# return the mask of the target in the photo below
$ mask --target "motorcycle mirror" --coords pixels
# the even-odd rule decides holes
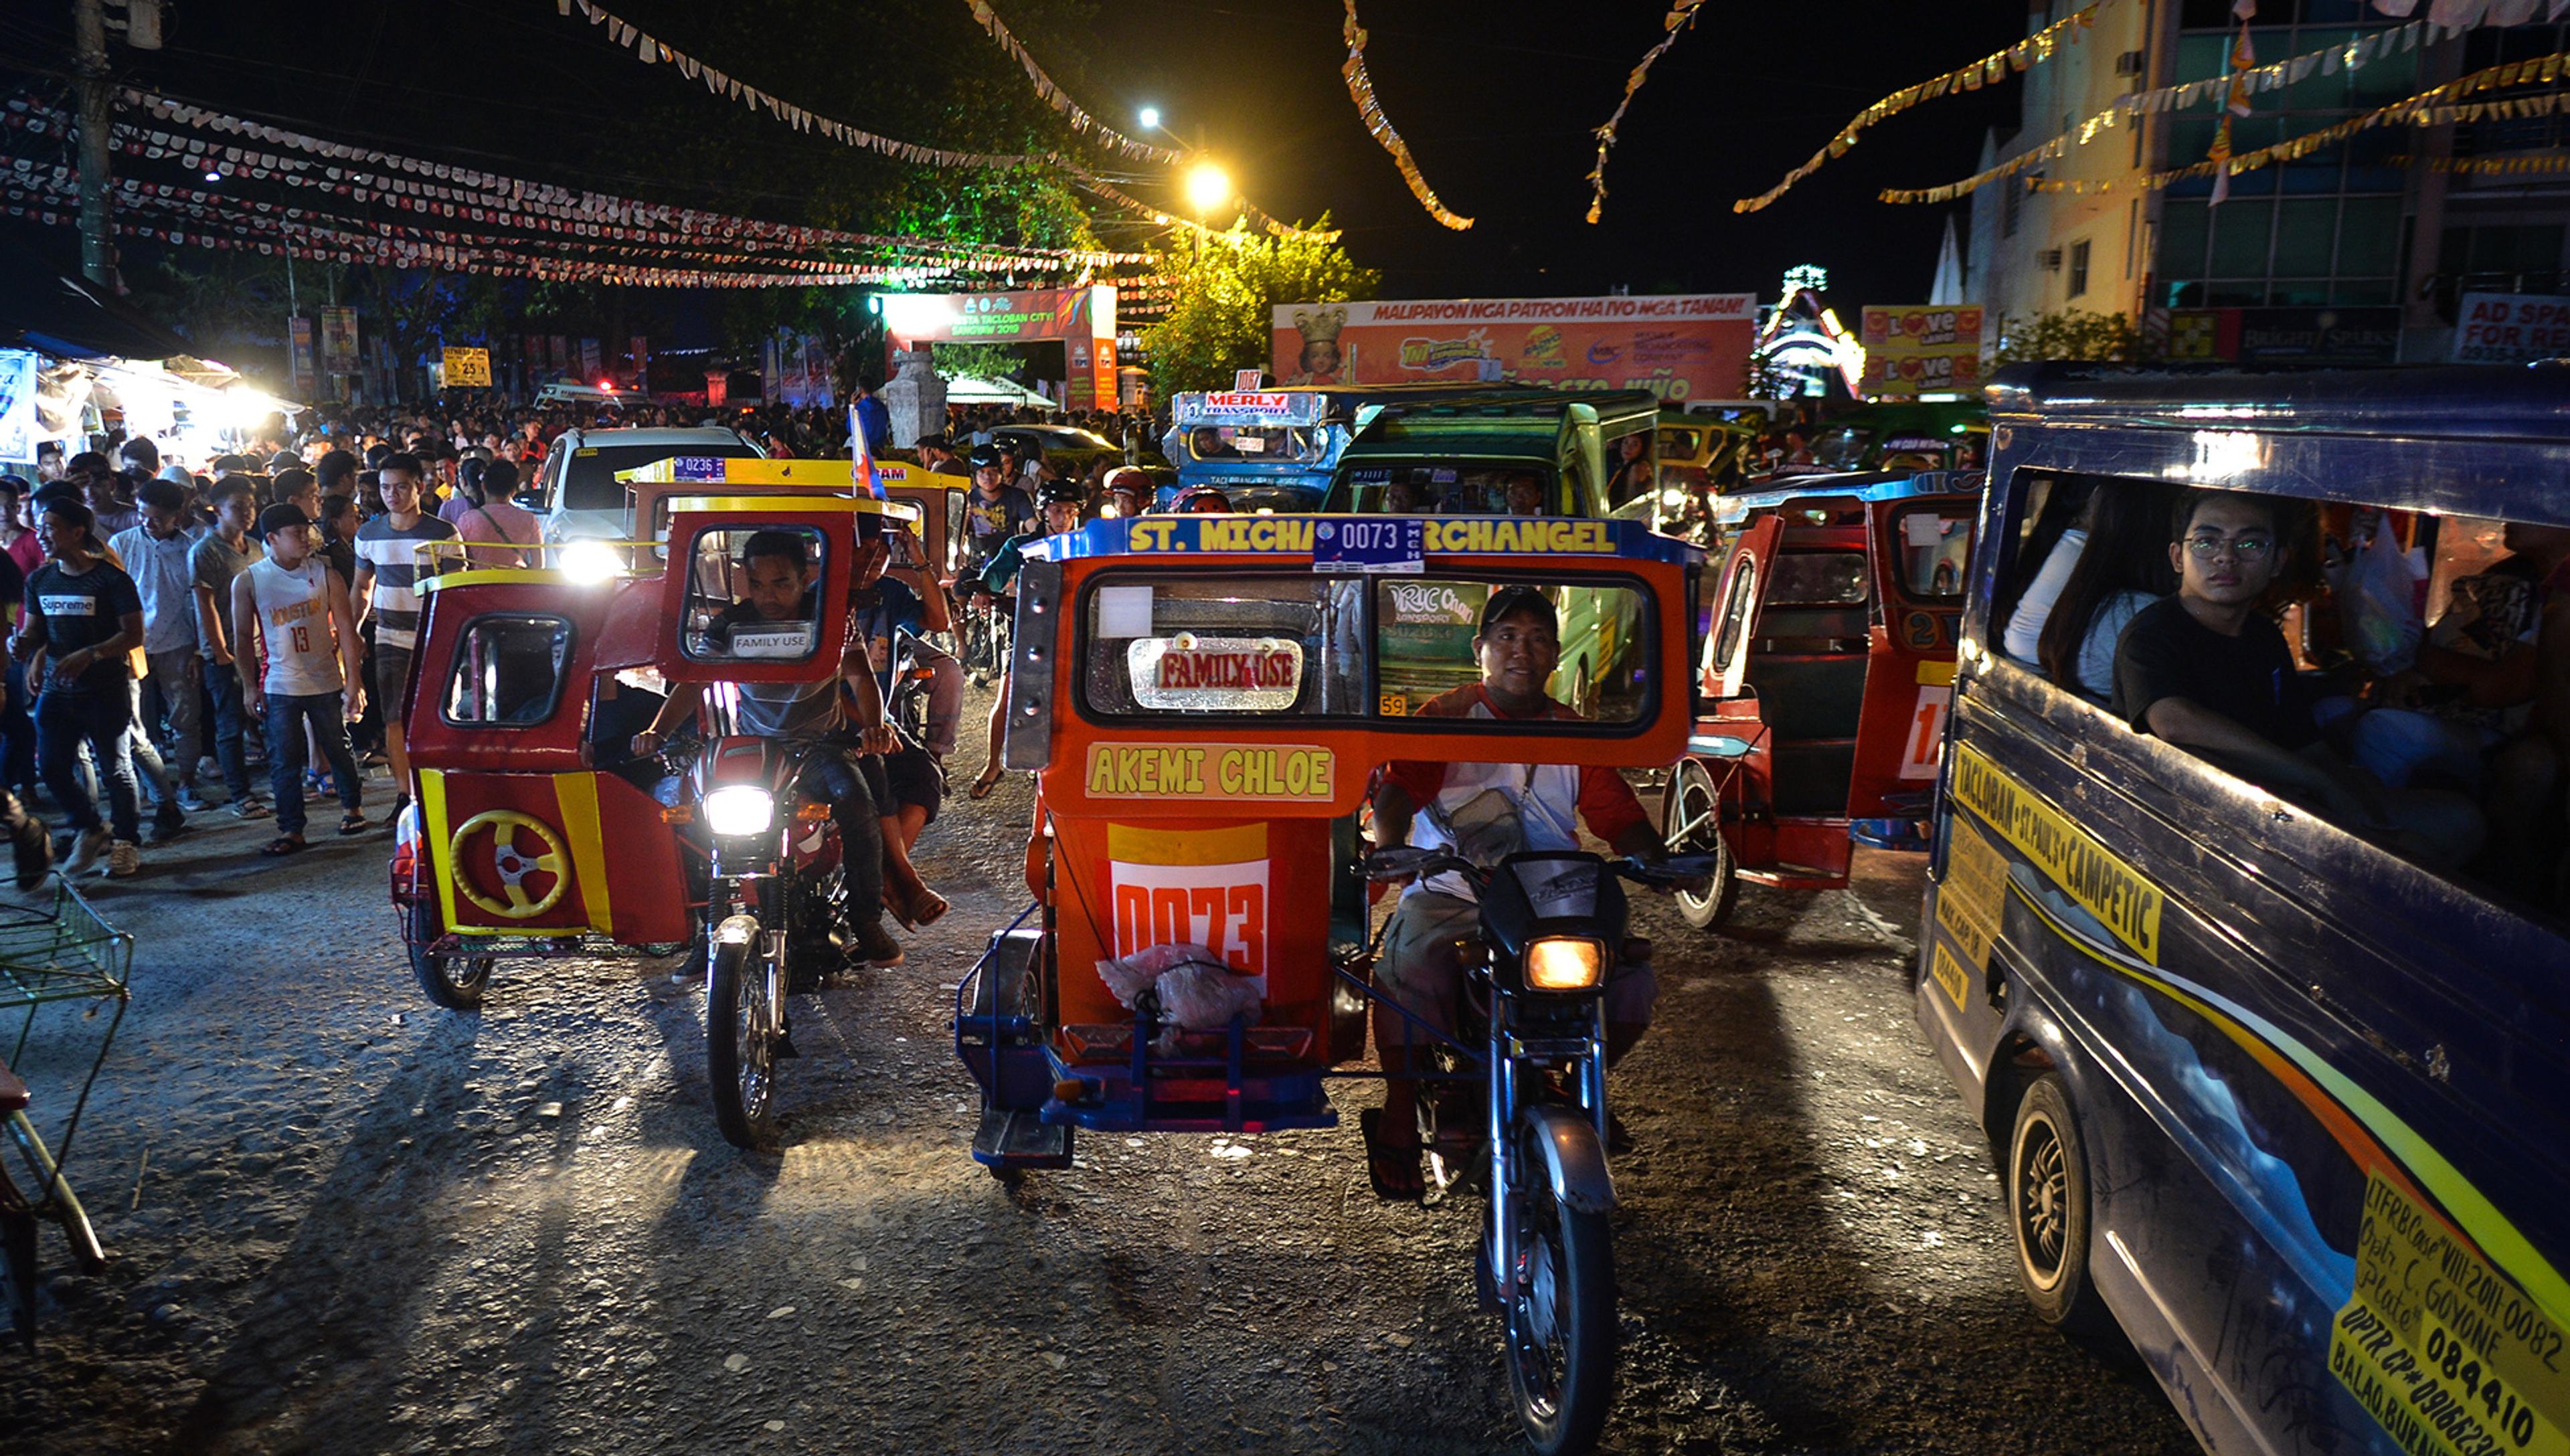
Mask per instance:
[[[1366,878],[1373,881],[1393,881],[1434,872],[1448,867],[1454,857],[1442,851],[1424,847],[1396,846],[1376,851],[1369,855],[1365,863]]]

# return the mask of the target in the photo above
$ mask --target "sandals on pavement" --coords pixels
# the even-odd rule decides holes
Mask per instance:
[[[362,811],[349,811],[343,815],[336,832],[342,836],[351,836],[365,833],[373,827]]]
[[[986,769],[974,782],[969,791],[969,797],[976,801],[986,800],[997,787],[1007,770],[995,765]]]
[[[259,852],[262,856],[273,857],[281,857],[297,853],[306,847],[305,841],[298,835],[281,835],[262,847]]]
[[[1381,1108],[1368,1108],[1360,1112],[1360,1125],[1366,1147],[1369,1179],[1376,1196],[1390,1202],[1419,1202],[1425,1198],[1426,1184],[1419,1145],[1393,1145],[1383,1138]]]

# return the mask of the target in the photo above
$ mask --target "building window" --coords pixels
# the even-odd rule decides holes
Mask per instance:
[[[2073,298],[2081,297],[2087,290],[2090,266],[2091,245],[2086,239],[2071,245],[2069,249],[2067,296]]]

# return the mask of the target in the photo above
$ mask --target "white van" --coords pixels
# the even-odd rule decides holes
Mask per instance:
[[[582,538],[625,540],[632,534],[627,514],[627,487],[616,478],[616,473],[675,457],[764,458],[763,450],[735,430],[721,427],[659,428],[569,429],[554,441],[521,501],[543,519],[545,541],[557,543]]]

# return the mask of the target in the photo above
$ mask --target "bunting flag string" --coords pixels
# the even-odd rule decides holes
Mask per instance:
[[[1673,0],[1673,5],[1664,18],[1664,36],[1647,51],[1627,78],[1623,94],[1611,117],[1593,133],[1598,139],[1595,165],[1587,178],[1593,193],[1584,219],[1591,224],[1599,222],[1605,191],[1603,177],[1609,150],[1616,140],[1618,129],[1635,95],[1644,83],[1651,68],[1675,43],[1682,30],[1690,25],[1705,0]]]
[[[1857,115],[1829,143],[1767,192],[1733,202],[1734,213],[1755,212],[1773,204],[1792,187],[1853,147],[1864,130],[1921,103],[2002,82],[2009,75],[2049,61],[2065,38],[2074,44],[2110,0],[2093,0],[2088,6],[2046,27],[2014,45],[1961,68],[1888,96]]]
[[[1366,129],[1391,156],[1409,187],[1426,210],[1443,225],[1454,230],[1469,230],[1475,220],[1448,210],[1424,179],[1407,146],[1386,117],[1365,69],[1363,53],[1368,34],[1360,25],[1354,0],[1346,0],[1343,33],[1349,52],[1341,71]]]
[[[429,214],[546,232],[686,243],[710,236],[731,245],[805,251],[835,248],[902,253],[964,272],[1031,272],[1132,264],[1147,260],[1147,254],[1085,249],[1058,249],[883,235],[790,225],[568,189],[343,146],[130,90],[120,102],[167,124],[259,141],[314,155],[316,162],[119,122],[114,145],[134,157],[177,160],[192,171],[248,176]],[[70,135],[77,125],[68,113],[22,96],[7,103],[7,125]],[[443,178],[456,186],[416,179]]]
[[[1076,176],[1086,176],[1076,163],[1059,153],[996,155],[946,151],[881,137],[782,101],[663,44],[590,0],[557,0],[558,10],[567,17],[577,8],[595,26],[604,26],[617,46],[633,49],[643,64],[669,63],[685,78],[701,80],[713,95],[745,104],[803,132],[819,134],[850,147],[873,151],[900,161],[944,168],[982,168],[996,171],[1045,166]],[[1071,120],[1074,128],[1125,156],[1174,165],[1185,161],[1184,155],[1124,138],[1072,105],[991,13],[994,36],[1026,66],[1042,94]],[[1280,236],[1314,237],[1323,235],[1285,223],[1243,201],[1243,210],[1270,232]],[[977,16],[988,11],[987,4],[974,0]]]
[[[1088,136],[1124,157],[1176,166],[1187,160],[1183,154],[1126,137],[1108,127],[1071,101],[1016,38],[986,0],[966,0],[975,19],[1000,47],[1023,67],[1040,98],[1068,120],[1074,131]]]
[[[2294,162],[2366,130],[2385,125],[2424,127],[2563,115],[2565,92],[2476,103],[2462,100],[2486,91],[2527,84],[2550,84],[2570,73],[2570,51],[2490,67],[2332,126],[2228,159],[2228,171],[2235,176],[2278,162]],[[2209,157],[2205,162],[2123,180],[2029,180],[2028,190],[2084,195],[2162,189],[2182,180],[2217,176],[2225,164]],[[1878,199],[1894,204],[1942,203],[2016,172],[2065,141],[2067,133],[2022,158],[1956,183],[1917,191],[1885,190]]]
[[[739,102],[755,113],[760,111],[800,132],[815,132],[847,147],[874,152],[906,163],[945,169],[972,168],[1004,171],[1054,162],[1050,154],[997,155],[936,148],[894,139],[821,116],[776,97],[695,58],[676,51],[591,0],[557,0],[558,12],[568,18],[576,9],[595,27],[604,28],[610,41],[621,49],[631,49],[642,64],[669,64],[682,78],[698,81],[717,99]]]
[[[2326,75],[2355,70],[2396,54],[2406,54],[2462,38],[2473,26],[2498,23],[2496,11],[2466,17],[2468,24],[2444,25],[2430,18],[2372,31],[2347,42],[2266,65],[2237,70],[2227,67],[2222,75],[2131,94],[2029,153],[1957,184],[1957,195],[2045,161],[2059,160],[2073,147],[2085,146],[2100,135],[2137,123],[2139,117],[2185,110],[2206,102],[2221,101],[2227,110],[2241,93],[2262,94],[2297,85],[2316,72]]]

